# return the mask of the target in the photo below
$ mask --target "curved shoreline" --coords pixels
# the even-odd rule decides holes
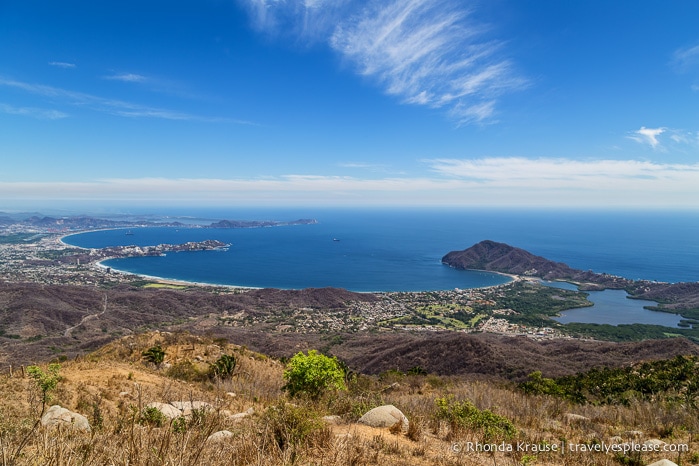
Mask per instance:
[[[113,259],[108,257],[92,263],[91,265],[102,271],[108,269],[112,272],[127,276],[139,277],[157,283],[198,287],[217,287],[238,290],[254,290],[266,288],[284,290],[300,290],[319,287],[308,286],[299,288],[288,288],[273,286],[250,286],[231,284],[212,283],[165,277],[128,271],[103,264],[103,262]],[[450,291],[455,289],[474,290],[494,288],[512,283],[527,278],[507,273],[483,270],[469,269],[468,271],[500,276],[508,278],[506,282],[496,284],[464,288],[460,287],[453,287],[437,289],[405,290],[368,290],[358,291],[334,285],[326,286],[332,288],[341,288],[356,293],[376,294],[385,293],[416,292],[429,292]],[[130,230],[134,228],[122,227],[108,228],[94,229],[68,233],[57,238],[58,242],[67,247],[75,248],[87,251],[104,249],[102,248],[92,248],[79,246],[65,242],[64,239],[73,236],[88,233],[104,231]],[[150,228],[148,227],[136,227],[140,228]]]
[[[143,274],[139,274],[119,269],[103,264],[103,262],[112,259],[109,258],[94,262],[93,266],[103,270],[108,269],[112,273],[116,273],[124,275],[129,275],[144,278],[159,283],[166,284],[190,286],[205,287],[218,287],[235,289],[240,290],[248,290],[263,289],[263,287],[255,287],[235,285],[225,284],[219,284],[182,280]]]
[[[159,283],[166,284],[180,285],[202,287],[214,287],[229,288],[239,290],[252,290],[267,289],[290,290],[300,290],[319,287],[285,288],[279,287],[249,286],[226,284],[209,283],[162,277],[131,272],[119,269],[103,264],[104,261],[111,260],[111,258],[107,258],[94,263],[93,266],[102,269],[109,269],[112,273],[116,273],[124,275],[129,275],[142,278]],[[505,283],[468,288],[459,288],[465,290],[474,290],[489,289],[510,284],[518,280],[527,279],[522,277],[508,274],[477,270],[471,270],[477,272],[481,272],[506,276],[512,280]],[[355,293],[375,294],[388,293],[423,293],[445,291],[450,291],[454,288],[438,290],[389,291],[384,290],[366,291],[356,291],[348,289],[346,290]],[[338,286],[328,286],[328,288],[336,288],[347,289]]]

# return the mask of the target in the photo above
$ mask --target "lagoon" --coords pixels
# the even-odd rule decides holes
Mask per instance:
[[[627,324],[639,324],[658,325],[677,328],[682,318],[680,315],[649,310],[643,306],[654,306],[658,304],[652,301],[635,299],[629,299],[625,290],[611,290],[588,291],[589,295],[588,299],[595,304],[590,307],[573,309],[561,312],[560,316],[553,319],[563,324],[572,323],[587,323],[616,325]],[[578,290],[574,284],[559,282],[541,282],[546,285],[565,289]]]

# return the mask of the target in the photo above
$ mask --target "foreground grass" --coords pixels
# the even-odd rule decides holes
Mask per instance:
[[[41,409],[40,394],[30,377],[0,375],[0,465],[269,465],[306,464],[323,465],[427,464],[445,465],[635,465],[645,465],[663,457],[683,465],[699,463],[698,414],[695,408],[657,399],[650,401],[630,400],[623,405],[576,404],[560,397],[528,394],[510,384],[425,375],[405,375],[395,372],[376,377],[360,376],[349,381],[348,391],[327,394],[317,400],[289,399],[282,389],[282,363],[223,341],[211,341],[187,335],[155,333],[122,339],[81,360],[61,363],[60,380],[49,401],[87,416],[93,429],[88,433],[66,428],[33,428]],[[370,408],[391,403],[405,413],[410,421],[410,430],[377,429],[355,424],[358,418]],[[201,401],[209,403],[213,409],[170,420],[143,413],[148,402]],[[627,454],[594,451],[595,445],[610,445],[621,442],[640,442],[656,438],[670,445],[687,445],[688,452],[642,452]],[[238,362],[233,376],[222,380],[207,377],[207,367],[222,354],[234,354]],[[142,352],[158,343],[166,351],[166,364],[159,367],[143,362]],[[592,451],[552,451],[552,445],[587,445]],[[221,441],[208,440],[211,434],[224,430],[232,434]],[[331,423],[321,419],[328,414],[340,417]]]

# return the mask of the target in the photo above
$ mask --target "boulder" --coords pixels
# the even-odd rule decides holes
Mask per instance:
[[[49,409],[41,418],[41,425],[46,427],[61,426],[67,426],[80,431],[90,432],[91,428],[87,419],[87,418],[80,414],[71,411],[58,405],[52,405]]]
[[[164,416],[170,420],[174,419],[183,415],[182,411],[178,409],[174,406],[170,404],[157,402],[151,402],[146,405],[146,408],[155,408],[159,410]]]
[[[395,424],[400,422],[403,431],[407,432],[409,424],[409,421],[403,413],[393,405],[385,405],[374,408],[363,415],[358,421],[358,423],[372,427],[393,427]]]
[[[661,459],[663,460],[660,460],[648,465],[649,466],[678,466],[677,464],[672,461],[665,459]]]
[[[182,412],[185,417],[189,417],[193,414],[191,413],[196,410],[200,412],[212,412],[216,409],[210,404],[206,402],[196,401],[173,401],[169,403]]]
[[[227,430],[222,430],[211,434],[207,439],[206,442],[221,442],[233,437],[233,433]]]
[[[244,412],[239,413],[228,416],[229,419],[235,421],[239,421],[254,414],[255,411],[253,407],[250,408]]]

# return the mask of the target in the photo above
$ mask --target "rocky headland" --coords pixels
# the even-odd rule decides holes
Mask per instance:
[[[489,240],[484,240],[464,250],[448,252],[442,259],[442,263],[458,269],[468,269],[489,271],[552,280],[567,281],[575,284],[582,290],[624,289],[632,298],[656,301],[661,305],[656,309],[682,313],[699,308],[699,282],[666,283],[647,280],[632,280],[614,275],[574,269],[563,263],[552,261],[519,248],[510,245]]]

